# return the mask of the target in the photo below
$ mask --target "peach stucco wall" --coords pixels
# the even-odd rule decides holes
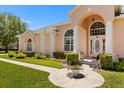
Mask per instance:
[[[72,25],[75,26],[73,25],[78,25],[80,22],[81,21],[83,20],[88,16],[95,14],[101,15],[103,19],[104,17],[104,20],[113,20],[114,18],[114,6],[112,5],[82,5],[78,10],[71,15]]]
[[[79,51],[84,52],[85,56],[87,53],[87,31],[85,29],[81,28],[79,28],[78,39],[78,45]]]
[[[57,26],[57,28],[59,32],[56,33],[56,43],[55,50],[58,51],[63,51],[64,49],[64,34],[67,30],[72,29],[73,29],[71,25],[72,24],[65,24],[67,25]]]
[[[124,38],[124,19],[118,19],[114,21],[113,24],[113,48],[115,56],[116,58],[118,54],[120,57],[124,57],[124,40],[123,42]]]
[[[40,52],[41,48],[40,50],[41,46],[40,41],[41,39],[40,34],[36,34],[38,35],[34,36],[34,45],[35,43],[34,48],[36,53],[40,53],[41,51]]]
[[[20,51],[26,51],[27,49],[27,40],[30,39],[31,39],[33,44],[34,52],[39,53],[40,51],[40,35],[39,34],[35,35],[33,35],[29,32],[25,32],[25,33],[21,35],[21,38],[19,42],[20,42],[19,48],[20,46],[19,50],[20,48]]]
[[[26,32],[25,33],[21,35],[21,40],[19,41],[20,43],[19,48],[20,46],[20,51],[26,51],[27,47],[26,48],[27,44],[27,40],[29,39],[34,40],[34,38],[30,33]]]
[[[59,31],[59,33],[56,33],[56,40],[55,51],[62,51],[62,45],[63,47],[62,40],[62,35]]]

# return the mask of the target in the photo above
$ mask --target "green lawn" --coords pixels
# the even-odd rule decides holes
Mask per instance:
[[[23,59],[19,59],[9,58],[8,55],[0,55],[0,58],[4,58],[8,59],[15,60],[28,63],[36,64],[50,67],[59,68],[59,69],[63,68],[63,65],[59,62],[51,60],[45,59],[47,60],[41,59],[27,58]]]
[[[4,62],[0,61],[0,88],[55,88],[59,86],[56,86],[49,81],[48,79],[49,73],[41,71],[36,70],[29,68],[17,65]]]
[[[105,83],[101,86],[99,87],[106,88],[124,88],[124,72],[118,72],[108,71],[102,70],[101,73],[105,79]]]
[[[0,54],[6,54],[5,51],[0,51]]]
[[[30,75],[36,74],[36,70],[29,69],[32,71],[27,70],[28,69],[30,68],[26,68],[24,69],[24,67],[19,66],[11,64],[11,65],[7,63],[0,62],[0,87],[56,87],[53,85],[49,85],[50,81],[49,83],[47,76],[48,77],[49,74],[45,72],[43,72],[37,71],[38,75],[40,76],[35,76],[38,77],[36,78],[32,78],[36,75],[32,76]],[[105,82],[104,83],[100,88],[124,88],[124,72],[115,72],[111,71],[101,70],[101,75],[105,78]],[[8,55],[0,55],[0,58],[4,58],[14,60],[30,63],[42,65],[56,68],[63,68],[63,67],[60,62],[49,60],[37,59],[29,58],[23,59],[19,59],[9,58]],[[39,81],[34,84],[36,85],[29,85],[33,83],[34,83],[35,79],[36,81],[38,80],[37,78],[39,77],[41,76],[41,78],[39,80]],[[18,67],[20,70],[20,68],[23,70],[18,71]],[[24,82],[23,83],[23,79],[25,81],[26,78],[26,82]],[[27,82],[28,80],[30,81],[31,79],[31,82]],[[44,81],[42,79],[44,76]],[[15,83],[17,85],[12,85]],[[39,74],[40,73],[45,73],[43,74]],[[4,63],[5,65],[5,66],[3,65]],[[30,73],[29,73],[27,72],[32,72]],[[15,79],[15,80],[13,79],[14,77]],[[17,83],[20,82],[20,84]],[[44,84],[46,82],[48,83]],[[41,82],[40,81],[39,83],[40,80],[42,81]],[[37,83],[38,83],[38,85],[36,84]],[[41,83],[42,84],[40,85],[40,83]],[[31,73],[33,72],[35,73]],[[12,72],[12,76],[11,74]],[[26,72],[25,70],[26,69]],[[24,75],[24,78],[23,77]],[[26,86],[25,84],[26,83]]]

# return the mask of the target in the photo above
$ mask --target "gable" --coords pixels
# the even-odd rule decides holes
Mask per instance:
[[[78,8],[79,9],[83,6],[80,5],[78,6],[76,6],[73,10],[68,13],[69,16],[72,16],[74,12],[75,13],[77,10],[78,12]]]
[[[35,36],[32,32],[28,31],[27,31],[23,33],[22,36]]]
[[[81,19],[91,15],[95,15],[94,14],[101,16],[104,20],[113,20],[114,18],[114,5],[82,5],[78,6],[69,13],[70,18],[71,16],[72,25],[77,25]]]

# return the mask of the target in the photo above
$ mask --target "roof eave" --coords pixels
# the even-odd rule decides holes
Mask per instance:
[[[70,21],[66,21],[68,22],[63,22],[52,25],[54,26],[60,26],[67,25],[73,23]]]
[[[72,16],[73,13],[81,7],[81,5],[79,5],[75,7],[72,11],[67,14],[70,16]]]

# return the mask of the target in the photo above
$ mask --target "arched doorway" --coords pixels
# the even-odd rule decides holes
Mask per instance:
[[[106,52],[105,51],[105,27],[104,22],[105,22],[103,17],[98,14],[94,14],[96,13],[92,14],[88,14],[87,16],[82,16],[82,17],[79,22],[80,31],[79,32],[81,39],[79,40],[80,44],[79,43],[80,47],[79,45],[80,50],[84,52],[87,58],[88,57],[96,57],[98,54]],[[103,34],[101,33],[104,32]]]
[[[30,39],[28,39],[27,44],[27,51],[32,51],[32,40]]]
[[[101,21],[96,21],[92,23],[91,24],[89,28],[89,44],[90,42],[89,46],[90,44],[90,50],[89,48],[90,52],[91,57],[95,57],[100,54],[104,54],[105,52],[105,26],[103,22]]]

